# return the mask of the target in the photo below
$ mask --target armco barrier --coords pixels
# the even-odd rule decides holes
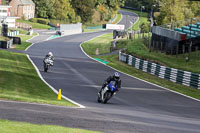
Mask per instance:
[[[120,50],[119,55],[119,60],[123,62],[127,63],[127,64],[132,66],[143,71],[159,77],[165,79],[187,86],[194,87],[192,88],[200,89],[200,74],[180,70],[163,66],[160,65],[152,62],[150,61],[146,61],[135,57],[124,53],[123,54]]]

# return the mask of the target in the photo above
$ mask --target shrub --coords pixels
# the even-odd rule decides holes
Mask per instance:
[[[37,22],[41,24],[46,24],[47,25],[50,21],[47,19],[39,18],[38,17]]]
[[[37,18],[32,18],[28,21],[35,23],[37,23]]]
[[[34,23],[38,23],[47,25],[50,21],[48,19],[38,18],[31,18],[30,21]]]

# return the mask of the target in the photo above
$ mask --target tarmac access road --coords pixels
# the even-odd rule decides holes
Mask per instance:
[[[97,103],[97,93],[106,78],[114,73],[116,71],[109,67],[87,57],[81,50],[80,45],[82,43],[93,38],[109,32],[111,31],[100,31],[102,32],[88,33],[66,36],[59,38],[34,44],[34,45],[27,50],[31,58],[45,80],[56,89],[62,88],[62,95],[67,97],[86,107],[87,108],[72,108],[49,105],[35,104],[16,102],[4,101],[0,101],[0,119],[5,119],[18,121],[22,121],[40,124],[49,124],[58,125],[75,128],[79,128],[100,131],[108,133],[200,133],[200,102],[162,88],[127,75],[121,73],[122,87],[120,91],[106,104]],[[45,54],[51,50],[55,56],[55,64],[47,73],[43,72],[43,65],[42,61]],[[136,15],[122,10],[123,18],[120,24],[125,24],[137,17]]]

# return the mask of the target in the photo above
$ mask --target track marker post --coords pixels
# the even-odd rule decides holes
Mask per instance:
[[[61,100],[61,89],[59,89],[59,91],[57,99],[60,100]]]

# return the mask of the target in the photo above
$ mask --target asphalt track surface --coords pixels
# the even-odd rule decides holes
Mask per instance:
[[[101,104],[97,103],[97,93],[105,79],[110,75],[111,75],[116,71],[109,67],[91,59],[83,53],[80,47],[81,43],[108,32],[110,31],[103,31],[101,32],[89,33],[67,36],[52,40],[37,43],[30,47],[27,52],[39,70],[44,79],[57,90],[61,87],[63,95],[87,107],[85,108],[72,108],[49,105],[35,104],[16,102],[0,101],[0,119],[5,119],[18,121],[22,121],[40,124],[48,124],[59,125],[69,127],[87,129],[100,131],[108,133],[200,133],[200,102],[167,90],[160,87],[126,75],[121,72],[122,88],[107,104]],[[43,68],[42,59],[48,51],[52,51],[55,56],[55,64],[47,73],[43,72]],[[138,16],[127,12],[122,12],[124,17],[120,23],[125,24]],[[31,41],[38,42],[36,38]]]

